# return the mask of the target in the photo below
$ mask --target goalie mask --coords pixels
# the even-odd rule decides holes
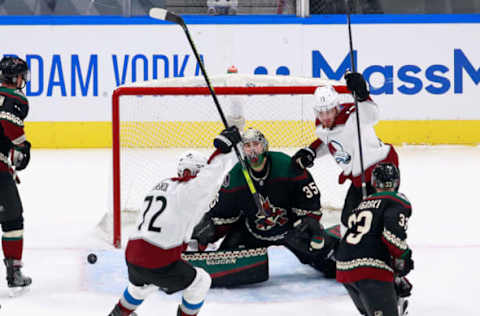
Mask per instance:
[[[20,74],[25,82],[30,81],[30,72],[27,63],[22,59],[17,57],[11,56],[5,56],[0,61],[0,82],[7,84],[16,84],[19,89],[24,87],[18,87],[17,79]]]
[[[266,153],[268,150],[268,142],[264,135],[257,129],[253,128],[249,128],[245,130],[242,136],[242,140],[243,148],[244,153],[250,166],[254,168],[261,166],[264,161],[266,157]]]
[[[178,160],[177,167],[177,174],[179,177],[188,176],[196,176],[200,170],[202,168],[206,165],[208,160],[206,156],[196,151],[187,151],[180,156]]]
[[[387,190],[393,189],[394,191],[398,190],[400,182],[400,176],[399,172],[397,168],[394,164],[390,163],[381,163],[376,166],[372,172],[371,182],[372,186],[378,189]]]

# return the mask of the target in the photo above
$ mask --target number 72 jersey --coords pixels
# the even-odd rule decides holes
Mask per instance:
[[[347,283],[365,279],[371,279],[383,281],[393,281],[394,272],[391,266],[392,258],[401,258],[409,249],[406,240],[407,236],[408,220],[411,215],[411,204],[403,194],[396,192],[379,192],[371,195],[354,209],[348,218],[348,228],[339,245],[335,254],[337,262],[337,281]]]
[[[209,208],[209,203],[213,200],[221,185],[224,176],[236,161],[236,157],[232,154],[225,155],[221,154],[214,157],[212,161],[200,170],[197,176],[188,179],[182,178],[165,179],[155,186],[145,197],[142,210],[137,221],[135,231],[130,235],[126,251],[126,260],[130,263],[147,268],[160,268],[179,260],[181,255],[191,237],[194,227]]]

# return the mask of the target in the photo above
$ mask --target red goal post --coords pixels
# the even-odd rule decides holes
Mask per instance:
[[[203,148],[208,151],[213,150],[212,139],[223,127],[209,91],[201,77],[167,79],[118,87],[112,94],[112,110],[113,198],[112,225],[113,245],[118,248],[122,246],[122,222],[125,209],[136,209],[149,189],[163,178],[175,176],[175,169],[166,171],[160,167],[157,172],[154,163],[158,157],[172,148]],[[227,74],[210,78],[223,110],[228,117],[233,98],[242,98],[242,114],[246,120],[246,127],[252,126],[261,129],[269,141],[271,149],[286,149],[291,153],[314,140],[314,119],[311,107],[313,93],[317,87],[328,83],[336,85],[338,90],[345,90],[341,83],[314,78],[279,76]],[[322,176],[315,176],[316,165],[312,171],[322,193],[327,189],[322,189],[325,176],[336,182],[337,169],[331,164],[322,172]],[[136,206],[131,208],[126,201],[131,194],[136,196],[131,198]],[[335,184],[328,184],[329,188],[336,192]],[[338,200],[329,207],[339,208]],[[138,193],[132,194],[138,187],[143,187]],[[130,180],[139,176],[142,180]]]

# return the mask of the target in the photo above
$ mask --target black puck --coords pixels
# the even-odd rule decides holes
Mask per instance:
[[[97,259],[97,257],[94,253],[90,253],[87,258],[87,261],[91,264],[92,264],[96,263]]]

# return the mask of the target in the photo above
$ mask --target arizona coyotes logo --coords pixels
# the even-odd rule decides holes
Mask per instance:
[[[271,204],[268,197],[265,199],[260,194],[260,199],[262,203],[263,212],[259,210],[256,215],[258,217],[255,221],[257,230],[266,231],[271,229],[277,225],[282,226],[288,222],[286,210],[282,208],[274,206],[275,205]]]
[[[338,164],[348,164],[351,160],[351,156],[349,153],[345,152],[343,147],[342,144],[334,140],[331,140],[328,144],[328,148],[335,160]]]

